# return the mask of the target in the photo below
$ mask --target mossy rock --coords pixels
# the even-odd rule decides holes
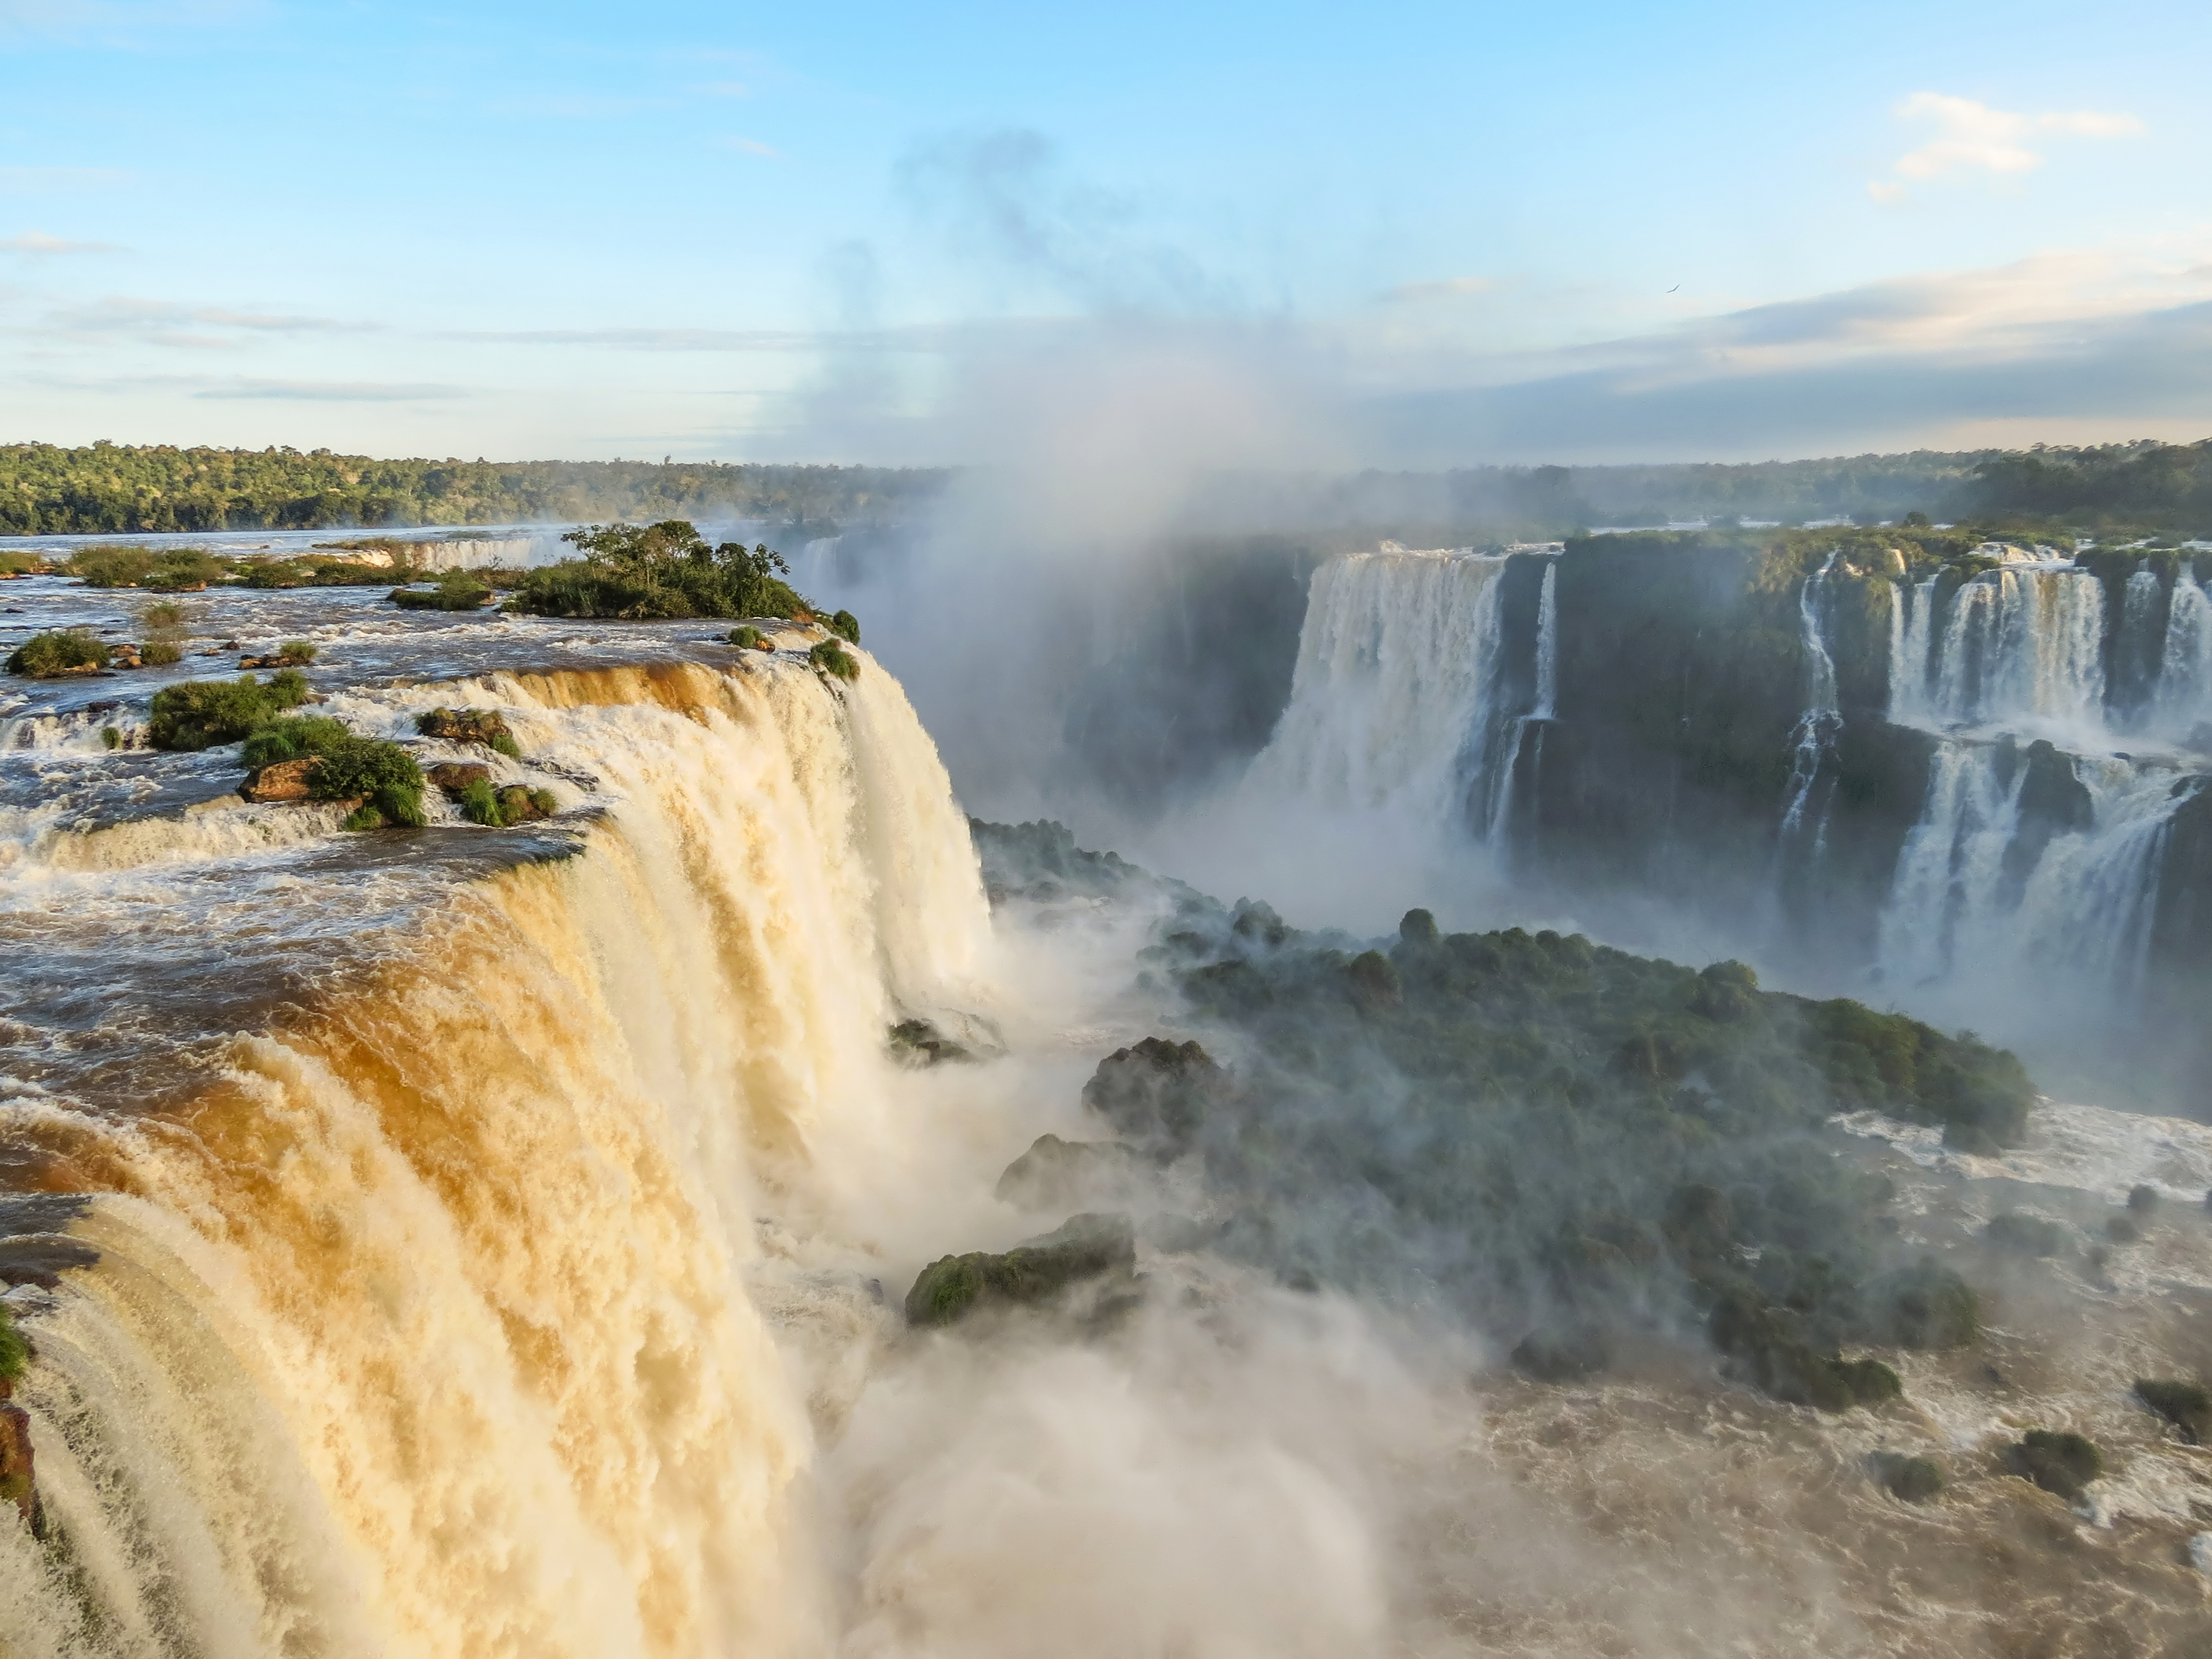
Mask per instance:
[[[1228,1076],[1194,1040],[1178,1045],[1164,1038],[1150,1037],[1103,1059],[1083,1092],[1083,1103],[1127,1139],[1171,1153],[1188,1145],[1197,1135],[1212,1099],[1228,1088]]]
[[[2133,1391],[2146,1407],[2173,1425],[2189,1444],[2203,1444],[2212,1439],[2212,1392],[2198,1382],[2185,1379],[2138,1379],[2133,1382]]]
[[[2103,1459],[2098,1446],[2085,1437],[2071,1432],[2032,1430],[2008,1453],[2008,1461],[2014,1472],[2070,1503],[2079,1498],[2087,1485],[2103,1474]]]
[[[924,1066],[939,1064],[972,1062],[978,1058],[972,1050],[945,1035],[930,1020],[911,1018],[890,1027],[887,1043],[894,1058],[906,1065]]]
[[[859,678],[860,661],[846,651],[839,640],[834,637],[819,642],[810,650],[808,659],[810,664],[826,675],[848,682]]]
[[[997,1199],[1034,1210],[1045,1210],[1085,1201],[1092,1194],[1125,1190],[1141,1173],[1142,1161],[1128,1148],[1115,1142],[1068,1141],[1049,1133],[1040,1137],[1004,1170],[994,1191]]]
[[[1030,1241],[1004,1254],[975,1253],[941,1258],[921,1271],[905,1300],[906,1319],[915,1327],[947,1326],[989,1304],[1030,1306],[1048,1302],[1073,1285],[1107,1275],[1129,1275],[1134,1268],[1133,1234],[1127,1216],[1088,1213],[1073,1216],[1056,1231]]]
[[[1875,1480],[1894,1497],[1909,1503],[1923,1503],[1939,1495],[1947,1485],[1942,1467],[1929,1458],[1878,1450],[1869,1460]]]
[[[453,709],[441,707],[416,715],[416,728],[422,736],[449,742],[484,745],[511,758],[520,758],[520,750],[502,714],[495,710],[475,708]]]
[[[2060,1224],[2015,1212],[2003,1212],[1992,1218],[1984,1229],[1984,1235],[1993,1246],[2014,1255],[2033,1257],[2048,1257],[2062,1254],[2067,1244],[2067,1231]]]

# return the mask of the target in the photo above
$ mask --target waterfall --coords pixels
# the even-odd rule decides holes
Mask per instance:
[[[870,1277],[932,1243],[913,1209],[936,1183],[945,1122],[916,1113],[882,1052],[884,1024],[911,1007],[975,1007],[988,997],[990,926],[965,825],[933,749],[894,681],[866,661],[849,689],[788,665],[728,675],[692,665],[510,676],[388,693],[395,716],[459,695],[500,704],[532,760],[593,782],[578,854],[434,888],[422,871],[363,866],[352,886],[439,896],[383,934],[352,931],[303,1000],[204,1051],[144,1054],[137,1073],[175,1103],[124,1113],[8,1080],[0,1121],[91,1199],[68,1231],[101,1258],[51,1291],[10,1292],[40,1351],[17,1400],[31,1412],[41,1491],[63,1549],[0,1526],[0,1626],[9,1653],[616,1656],[822,1650],[829,1620],[790,1490],[811,1452],[804,1379],[772,1341],[755,1285],[776,1282],[866,1329]],[[224,972],[326,939],[311,866],[239,878]],[[178,894],[222,878],[204,858],[189,876],[103,893],[102,903],[177,919]],[[0,877],[26,882],[47,866],[26,859]]]
[[[2087,571],[2008,568],[1985,573],[1960,586],[1953,596],[1933,696],[1933,714],[1942,721],[1970,725],[2030,717],[2078,727],[2100,726],[2105,684],[2101,657],[2104,617],[2102,586]]]
[[[1930,578],[1909,586],[1902,580],[1893,584],[1890,617],[1887,717],[1893,724],[1923,725],[1930,720],[1929,688],[1934,668],[1933,653],[1936,641],[1936,579]]]
[[[1421,823],[1488,825],[1494,815],[1504,744],[1498,732],[1500,579],[1508,561],[1461,552],[1385,551],[1340,556],[1323,565],[1313,577],[1288,705],[1267,747],[1254,762],[1247,783],[1267,793],[1309,798],[1327,807],[1403,811]]]
[[[1495,798],[1486,819],[1486,838],[1501,854],[1510,852],[1522,772],[1528,770],[1532,787],[1540,774],[1544,729],[1556,718],[1558,652],[1556,599],[1558,561],[1546,562],[1540,592],[1534,663],[1534,697],[1530,712],[1516,719],[1509,750],[1496,772]]]
[[[1834,662],[1822,633],[1821,606],[1829,577],[1839,555],[1832,550],[1818,571],[1803,581],[1800,597],[1801,625],[1806,666],[1805,708],[1792,733],[1793,761],[1788,799],[1780,828],[1786,842],[1801,835],[1807,807],[1841,726]],[[1825,812],[1815,836],[1815,852],[1825,834]]]
[[[2212,604],[2196,577],[2193,563],[2183,563],[2173,588],[2161,659],[2154,717],[2156,728],[2182,741],[2191,741],[2194,732],[2212,714]]]
[[[2031,772],[2026,754],[2010,744],[1947,738],[1936,750],[1922,815],[1905,842],[1879,925],[1879,958],[1883,980],[1899,988],[1938,983],[1966,969],[1983,980],[2022,990],[2064,980],[2076,992],[2100,999],[2130,994],[2141,979],[2157,896],[2159,861],[2171,815],[2194,788],[2169,771],[2113,758],[2067,757],[2064,762],[2088,799],[2087,826],[2052,834],[2039,848],[2023,837],[2022,796]]]

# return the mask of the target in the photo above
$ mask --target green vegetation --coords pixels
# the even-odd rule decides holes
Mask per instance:
[[[137,586],[158,591],[185,591],[203,587],[226,576],[229,568],[224,562],[201,549],[173,549],[156,553],[144,547],[131,545],[95,545],[77,550],[59,569],[94,587]]]
[[[119,729],[112,726],[101,727],[100,735],[104,747],[110,750],[119,749],[123,743],[123,734]]]
[[[493,597],[493,592],[478,576],[465,570],[443,572],[436,580],[436,585],[427,592],[404,586],[395,587],[387,596],[391,602],[404,609],[429,609],[447,611],[473,611],[484,606]]]
[[[750,624],[744,624],[732,630],[726,637],[727,642],[740,648],[751,649],[773,649],[763,630]]]
[[[41,573],[47,568],[41,556],[23,550],[0,550],[0,576],[12,576]]]
[[[1997,453],[1978,462],[1956,499],[1963,512],[2027,516],[2099,532],[2194,533],[2212,529],[2212,440],[2185,446],[2145,442]]]
[[[1133,1267],[1133,1238],[1126,1217],[1082,1213],[1072,1218],[1060,1229],[1003,1254],[976,1253],[941,1258],[921,1271],[904,1301],[908,1323],[923,1328],[952,1323],[987,1304],[1031,1305],[1045,1303],[1077,1282],[1108,1275],[1127,1276]]]
[[[850,611],[840,610],[829,619],[828,625],[831,631],[854,646],[861,644],[859,620]]]
[[[50,631],[36,635],[15,649],[7,659],[6,668],[9,673],[32,678],[50,678],[105,668],[111,653],[111,647],[85,634],[74,631]]]
[[[2175,1425],[2190,1444],[2202,1444],[2212,1440],[2212,1392],[2198,1382],[2183,1379],[2137,1379],[2133,1383],[2134,1392],[2148,1407]]]
[[[240,757],[249,768],[258,769],[309,756],[326,757],[355,739],[350,729],[336,718],[313,715],[281,718],[259,726],[246,738]]]
[[[2015,1473],[2070,1503],[2079,1498],[2086,1486],[2101,1476],[2104,1464],[2100,1449],[2085,1437],[2074,1433],[2032,1429],[2011,1450],[2008,1459]]]
[[[271,590],[323,586],[375,586],[396,580],[404,582],[413,579],[413,573],[404,568],[386,568],[349,560],[311,555],[283,559],[265,559],[238,562],[233,568],[241,586]]]
[[[651,464],[382,459],[316,452],[96,445],[72,449],[42,444],[0,445],[0,534],[129,532],[318,526],[492,524],[720,514],[793,520],[877,520],[909,515],[942,489],[947,473],[860,467]]]
[[[348,830],[374,829],[387,823],[419,828],[428,823],[422,804],[423,779],[415,758],[399,744],[382,740],[353,738],[323,754],[308,775],[312,796],[325,800],[361,799],[364,804],[344,821]]]
[[[1900,1249],[1885,1215],[1888,1182],[1854,1170],[1825,1122],[1838,1109],[1867,1108],[2005,1139],[2019,1133],[2032,1093],[2012,1055],[1858,1006],[1769,993],[1738,963],[1695,970],[1545,932],[1443,935],[1427,912],[1410,913],[1389,951],[1346,951],[1343,939],[1297,934],[1262,903],[1225,908],[1186,891],[1150,968],[1181,990],[1193,1020],[1220,1027],[1239,1065],[1224,1070],[1197,1043],[1150,1040],[1103,1060],[1084,1099],[1131,1147],[1163,1163],[1194,1154],[1225,1217],[1215,1248],[1269,1267],[1290,1281],[1356,1285],[1455,1303],[1485,1329],[1534,1339],[1519,1363],[1534,1373],[1579,1365],[1614,1329],[1701,1320],[1731,1372],[1779,1397],[1837,1410],[1895,1397],[1896,1376],[1877,1360],[1843,1358],[1844,1344],[1940,1349],[1973,1341],[1980,1327],[1977,1294],[1951,1271]]]
[[[1942,1468],[1930,1459],[1880,1451],[1872,1454],[1870,1463],[1875,1480],[1893,1495],[1906,1502],[1918,1503],[1929,1500],[1941,1493],[1946,1484]]]
[[[277,672],[264,684],[248,673],[233,681],[187,681],[161,689],[153,698],[149,732],[149,745],[159,750],[194,751],[243,739],[283,711],[301,705],[307,697],[306,678],[293,670]]]
[[[11,1385],[21,1380],[29,1361],[28,1346],[15,1327],[11,1311],[3,1304],[0,1304],[0,1382]]]
[[[520,759],[522,754],[502,715],[495,710],[472,708],[455,709],[441,707],[418,714],[415,722],[417,732],[427,737],[455,743],[481,744],[510,758]]]
[[[763,544],[750,550],[735,542],[712,548],[688,520],[669,520],[649,525],[602,525],[571,532],[565,538],[582,549],[585,557],[524,573],[506,609],[526,614],[640,620],[754,617],[805,617],[806,604],[782,579],[789,566]]]
[[[309,665],[314,662],[319,653],[319,648],[313,642],[305,640],[289,640],[280,643],[278,654],[289,665]]]
[[[860,662],[846,651],[836,638],[819,642],[810,650],[808,659],[812,665],[827,675],[848,682],[856,680],[860,672]]]
[[[495,788],[487,779],[477,778],[465,785],[455,799],[465,818],[484,827],[504,828],[553,816],[557,811],[557,801],[550,791],[513,786]]]
[[[1994,1215],[1985,1228],[1985,1237],[1997,1248],[2016,1255],[2035,1257],[2048,1257],[2062,1254],[2068,1240],[2065,1229],[2058,1224],[2013,1211]]]

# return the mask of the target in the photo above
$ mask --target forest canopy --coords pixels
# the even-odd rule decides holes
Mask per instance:
[[[857,466],[672,463],[388,459],[285,448],[236,450],[100,443],[73,449],[35,442],[0,446],[0,535],[182,532],[242,529],[468,525],[731,515],[835,525],[896,520],[911,514],[943,489],[945,472]]]

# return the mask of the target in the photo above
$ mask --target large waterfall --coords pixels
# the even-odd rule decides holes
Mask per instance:
[[[586,782],[599,811],[575,854],[465,883],[360,951],[313,969],[307,991],[235,1036],[195,1049],[146,1042],[136,1064],[148,1105],[15,1083],[0,1098],[10,1138],[43,1148],[56,1183],[94,1194],[66,1231],[100,1263],[29,1302],[40,1356],[27,1385],[42,1497],[66,1553],[0,1526],[0,1627],[8,1653],[620,1655],[808,1650],[829,1618],[789,1492],[808,1455],[807,1383],[769,1339],[749,1279],[802,1279],[815,1303],[869,1306],[868,1277],[925,1248],[908,1218],[949,1121],[918,1121],[882,1052],[884,1026],[905,1012],[988,1003],[990,927],[968,834],[933,748],[893,680],[872,667],[842,692],[801,667],[735,673],[674,665],[492,678],[459,693],[501,706],[533,762]],[[14,948],[64,947],[72,917],[97,908],[112,940],[133,938],[133,913],[193,915],[236,952],[330,955],[316,914],[386,875],[232,863],[170,821],[173,846],[137,878],[58,866],[34,846],[15,863]],[[449,685],[340,699],[362,720],[454,698]],[[220,919],[174,906],[213,883],[246,909]]]

